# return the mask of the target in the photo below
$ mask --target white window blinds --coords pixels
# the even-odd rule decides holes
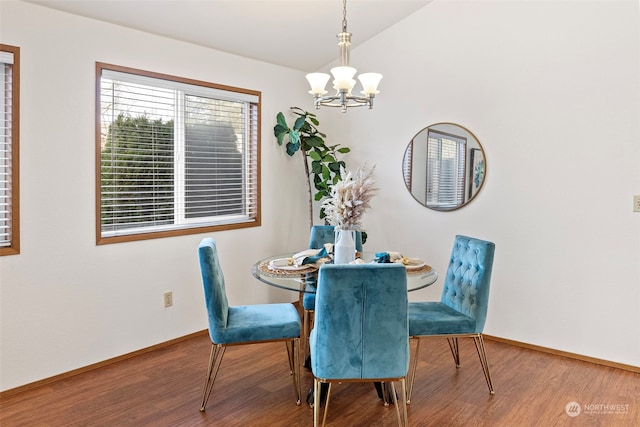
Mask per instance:
[[[0,97],[2,104],[0,111],[0,255],[19,253],[18,178],[18,139],[19,123],[18,92],[19,48],[5,45],[0,45]]]
[[[412,140],[405,150],[403,161],[403,175],[404,181],[409,191],[412,192],[412,175],[413,153],[413,146],[414,142]]]
[[[453,208],[461,205],[464,201],[466,145],[466,138],[428,129],[427,156],[427,206],[437,208]]]
[[[100,129],[101,135],[100,174],[100,231],[102,239],[116,236],[220,226],[238,226],[259,225],[258,140],[259,94],[234,91],[215,87],[106,69],[102,69],[100,83]]]

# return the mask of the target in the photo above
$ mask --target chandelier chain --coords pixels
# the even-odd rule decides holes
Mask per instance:
[[[347,14],[346,5],[346,0],[343,0],[343,13],[342,28],[342,32],[345,33],[347,32],[347,23],[346,12]]]

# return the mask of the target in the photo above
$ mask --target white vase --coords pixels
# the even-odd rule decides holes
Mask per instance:
[[[356,231],[352,229],[336,229],[335,232],[334,257],[333,264],[347,264],[355,260],[356,255],[355,240],[356,240],[355,235]]]

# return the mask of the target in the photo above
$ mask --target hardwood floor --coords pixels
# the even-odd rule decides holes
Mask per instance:
[[[0,423],[3,427],[24,426],[285,426],[312,426],[312,409],[304,403],[296,406],[283,343],[229,347],[205,413],[198,412],[210,347],[208,336],[203,334],[117,363],[17,393],[5,393],[0,402]],[[472,339],[460,340],[462,367],[456,370],[445,339],[431,339],[422,343],[420,363],[408,416],[412,426],[640,426],[640,374],[539,352],[494,341],[485,341],[496,394],[489,395]],[[384,407],[370,384],[344,384],[334,386],[327,426],[396,426],[393,406]],[[582,412],[573,418],[564,409],[571,402],[579,402]],[[312,384],[312,375],[303,369],[303,396]]]

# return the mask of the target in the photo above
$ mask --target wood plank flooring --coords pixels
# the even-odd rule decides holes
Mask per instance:
[[[5,395],[0,402],[0,425],[4,427],[23,426],[285,426],[312,426],[312,409],[304,403],[296,406],[283,343],[231,347],[227,349],[219,376],[205,412],[198,412],[210,347],[208,336],[203,334],[130,359],[18,393]],[[410,426],[640,426],[640,374],[539,352],[494,341],[485,341],[496,394],[489,395],[472,339],[460,340],[462,367],[456,370],[445,339],[429,339],[422,344],[420,361],[409,416]],[[396,426],[394,407],[384,407],[370,384],[347,383],[334,386],[327,426]],[[581,413],[573,418],[564,409],[571,402],[580,403]],[[303,399],[312,383],[312,375],[303,369]]]

